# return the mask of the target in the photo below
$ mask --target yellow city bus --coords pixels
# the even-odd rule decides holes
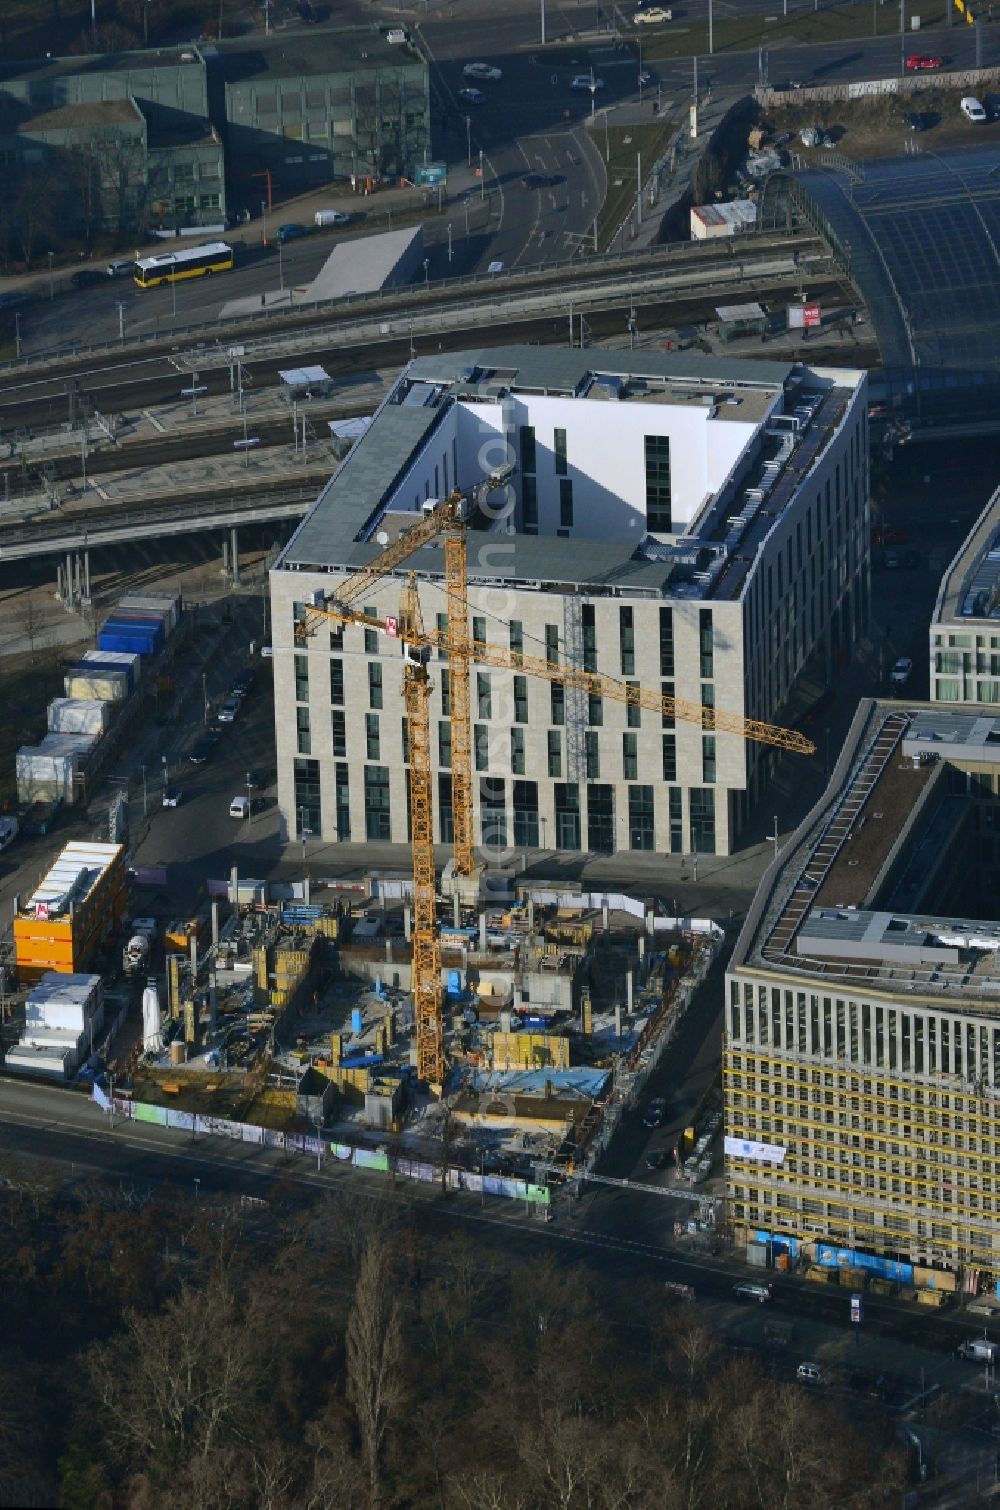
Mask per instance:
[[[232,269],[234,265],[234,254],[231,246],[222,242],[211,242],[187,249],[158,254],[136,261],[134,265],[134,280],[138,287],[147,288]]]

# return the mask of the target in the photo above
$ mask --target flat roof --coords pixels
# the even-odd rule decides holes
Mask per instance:
[[[1000,768],[1000,720],[981,709],[944,711],[936,704],[903,705],[866,700],[860,706],[826,793],[796,831],[762,882],[732,956],[731,969],[774,971],[840,982],[861,993],[917,994],[955,1000],[966,992],[1000,1011],[1000,920],[928,913],[905,905],[920,895],[951,840],[962,838],[946,776],[949,762],[967,769],[989,763]]]
[[[209,66],[216,66],[227,85],[351,72],[366,68],[377,69],[422,66],[423,60],[411,42],[404,44],[390,44],[385,37],[389,27],[372,24],[368,26],[324,28],[318,27],[250,39],[223,41],[205,50]]]
[[[33,913],[37,904],[63,903],[71,895],[74,904],[80,903],[91,893],[105,871],[116,859],[124,854],[124,846],[110,843],[90,843],[75,841],[66,845],[46,875],[29,897],[21,912]]]
[[[16,61],[0,66],[0,88],[5,83],[23,79],[31,82],[77,75],[127,72],[168,67],[189,67],[204,66],[201,54],[194,43],[181,48],[161,48]]]
[[[344,297],[351,294],[379,291],[395,271],[401,261],[414,246],[423,242],[423,228],[419,225],[338,242],[309,287],[306,299],[322,301]]]
[[[932,624],[953,624],[956,620],[966,625],[970,619],[989,619],[994,613],[1000,619],[1000,488],[992,495],[959,548],[942,579],[932,618]]]
[[[455,401],[489,400],[507,393],[545,394],[715,405],[715,410],[758,425],[795,371],[795,364],[650,352],[583,351],[563,347],[500,346],[417,357],[407,366],[379,408],[365,434],[324,489],[279,558],[277,569],[351,571],[373,559],[379,549],[369,542],[375,526],[403,476]],[[491,569],[490,576],[548,586],[662,595],[668,588],[679,595],[708,596],[714,591],[710,573],[695,577],[701,551],[722,560],[728,548],[731,524],[725,541],[713,543],[711,532],[718,524],[710,509],[701,524],[674,547],[644,547],[631,540],[616,541],[507,535],[503,569]],[[810,424],[791,439],[796,448],[796,476],[805,471],[849,401],[849,391],[834,388],[811,399]],[[428,548],[411,559],[410,569],[441,575],[441,552]],[[470,580],[475,580],[476,541],[470,538]],[[730,578],[736,592],[743,584],[745,569]],[[780,509],[765,510],[770,528]],[[789,477],[787,492],[798,484]]]
[[[69,104],[34,115],[20,122],[17,128],[19,132],[58,129],[76,129],[104,126],[125,122],[142,122],[144,118],[136,103],[128,97],[91,103]]]

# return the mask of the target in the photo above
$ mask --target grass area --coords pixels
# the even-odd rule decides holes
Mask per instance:
[[[774,17],[770,21],[758,14],[730,19],[716,19],[713,29],[713,52],[719,54],[772,46],[815,45],[899,34],[899,6],[893,3],[824,5],[817,9],[789,0],[788,15],[782,15],[779,4],[774,4]],[[660,28],[634,27],[636,42],[641,41],[643,62],[698,55],[708,75],[711,71],[707,21],[688,26],[669,24]],[[940,0],[931,8],[919,7],[923,28],[946,24],[947,12]],[[921,33],[908,33],[907,50],[922,50]],[[956,12],[953,23],[957,26],[965,24]]]
[[[601,251],[605,251],[635,202],[638,187],[637,154],[641,154],[642,175],[645,180],[656,161],[661,157],[677,127],[677,121],[659,117],[654,123],[615,128],[599,123],[592,133],[594,144],[606,161],[608,180],[608,191],[598,219],[598,240]]]

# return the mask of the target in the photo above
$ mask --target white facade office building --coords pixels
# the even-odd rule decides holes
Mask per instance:
[[[280,809],[286,838],[307,832],[329,842],[408,842],[406,736],[400,643],[363,627],[325,628],[297,646],[294,626],[317,591],[331,592],[420,514],[425,501],[472,488],[508,460],[517,468],[505,495],[494,495],[468,531],[469,631],[473,639],[591,670],[693,703],[775,723],[794,710],[795,681],[808,662],[825,681],[867,625],[869,579],[866,378],[862,372],[670,354],[507,347],[423,357],[412,361],[274,565],[271,592]],[[510,672],[472,666],[475,834],[488,852],[537,847],[570,851],[730,852],[769,771],[770,750],[729,734]],[[362,606],[382,618],[397,614],[404,573],[416,571],[425,623],[447,627],[442,550],[428,546],[370,593]],[[431,707],[437,838],[447,844],[451,834],[449,682],[446,659],[435,659]]]

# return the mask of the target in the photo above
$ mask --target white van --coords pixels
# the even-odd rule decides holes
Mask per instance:
[[[338,209],[317,210],[314,215],[314,223],[319,228],[345,225],[350,223],[351,215]]]
[[[798,1365],[796,1372],[796,1377],[799,1382],[815,1385],[823,1384],[825,1380],[824,1374],[819,1366],[811,1362],[803,1362]]]
[[[237,795],[232,799],[229,809],[229,813],[230,817],[241,819],[248,819],[250,815],[250,801],[247,795]]]
[[[981,102],[975,97],[970,96],[961,98],[960,105],[961,111],[970,122],[983,123],[987,122],[987,114]]]

